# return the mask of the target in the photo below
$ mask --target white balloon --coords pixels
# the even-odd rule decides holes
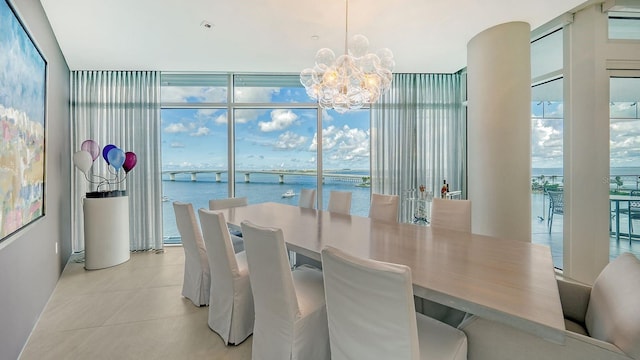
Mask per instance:
[[[78,151],[73,154],[73,161],[75,166],[86,175],[88,171],[91,167],[93,163],[93,159],[91,155],[88,151]]]

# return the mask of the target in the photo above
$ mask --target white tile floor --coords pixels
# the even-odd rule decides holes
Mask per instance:
[[[85,271],[83,263],[74,261],[78,256],[74,255],[64,271],[52,296],[19,359],[233,359],[251,359],[252,336],[239,346],[225,346],[221,338],[207,327],[208,307],[197,307],[181,296],[184,256],[183,247],[166,247],[164,253],[156,254],[152,252],[132,253],[130,261],[108,269]]]

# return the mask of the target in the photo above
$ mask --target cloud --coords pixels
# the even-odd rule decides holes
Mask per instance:
[[[322,145],[323,151],[327,159],[338,161],[360,161],[370,156],[370,149],[369,145],[370,131],[356,128],[351,128],[345,124],[341,129],[332,125],[323,130],[323,141]],[[317,151],[317,133],[316,132],[308,151]]]
[[[298,116],[290,110],[282,109],[271,110],[271,121],[267,122],[259,122],[258,125],[261,131],[266,132],[282,130],[286,129],[298,119]]]
[[[635,119],[627,119],[623,120],[615,119],[611,121],[610,132],[610,152],[611,166],[637,166],[636,164],[640,163],[640,121]]]
[[[206,127],[199,127],[196,132],[193,132],[188,135],[192,136],[197,137],[210,135],[208,134],[210,133],[210,129]]]
[[[189,130],[184,124],[180,123],[173,123],[175,124],[171,124],[164,129],[165,132],[168,133],[181,133],[188,132]]]
[[[272,98],[273,94],[277,93],[281,90],[279,88],[267,87],[236,87],[234,97],[235,95],[235,102],[248,103],[268,103],[272,102]]]
[[[192,86],[178,87],[180,86],[163,86],[161,90],[162,103],[170,103],[174,102],[181,103],[226,103],[227,97],[227,91],[226,87],[214,87]]]
[[[532,167],[536,168],[563,167],[563,120],[534,119],[532,125]]]
[[[289,150],[294,149],[303,149],[304,145],[307,141],[307,137],[296,134],[290,131],[286,131],[286,132],[280,135],[273,146],[277,149]]]
[[[214,122],[217,124],[227,124],[227,116],[226,114],[222,114],[218,116],[214,119]]]
[[[173,148],[183,148],[186,146],[183,144],[178,142],[174,142],[170,144],[170,147]]]
[[[235,111],[235,124],[242,124],[257,120],[261,116],[269,110],[261,109],[241,109]],[[225,121],[226,124],[226,118]]]

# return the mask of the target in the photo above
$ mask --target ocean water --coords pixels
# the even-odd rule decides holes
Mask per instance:
[[[611,190],[616,189],[623,190],[640,189],[640,167],[610,167],[610,177],[602,180],[604,181],[608,181],[610,185]],[[544,174],[545,180],[552,184],[563,184],[563,168],[532,168],[532,179],[539,181],[539,177]],[[621,187],[611,180],[618,176],[622,182]]]
[[[226,198],[228,193],[228,181],[224,173],[221,182],[215,182],[215,174],[197,174],[197,181],[191,181],[189,174],[176,175],[175,181],[170,181],[168,175],[163,175],[163,237],[167,243],[179,242],[180,237],[177,229],[172,202],[179,201],[192,203],[196,211],[200,208],[208,208],[208,200],[216,198]],[[247,196],[249,204],[268,202],[275,202],[293,205],[297,205],[299,200],[299,193],[302,188],[316,188],[316,176],[285,175],[283,184],[279,183],[278,175],[252,173],[248,184],[244,182],[244,174],[237,174],[236,179],[236,197]],[[327,178],[323,185],[323,210],[327,205],[330,190],[347,191],[352,191],[352,206],[351,211],[352,215],[367,216],[369,211],[370,197],[370,188],[356,186],[360,181],[346,181]],[[620,176],[623,182],[622,189],[640,189],[640,167],[627,167],[625,168],[611,168],[611,177]],[[533,179],[543,174],[548,182],[561,184],[563,180],[563,168],[533,168],[532,173]],[[341,171],[339,173],[366,176],[367,172],[359,171]],[[282,194],[291,188],[297,196],[283,199]],[[616,185],[612,182],[611,189],[615,189]]]
[[[218,198],[226,198],[228,193],[228,182],[224,173],[221,182],[215,182],[215,174],[197,174],[197,181],[191,181],[189,174],[176,175],[175,181],[170,181],[168,175],[163,175],[163,236],[166,243],[180,242],[172,202],[177,201],[192,203],[196,212],[200,208],[208,208],[208,200]],[[316,176],[285,175],[283,184],[279,184],[279,176],[270,174],[258,174],[252,173],[248,184],[244,182],[244,173],[235,177],[236,197],[247,196],[249,204],[272,202],[294,205],[298,204],[300,190],[304,188],[316,188]],[[347,191],[352,192],[351,215],[368,216],[370,200],[370,188],[356,186],[362,181],[350,180],[350,181],[327,178],[323,185],[323,210],[327,207],[330,190]],[[350,171],[340,171],[341,174],[361,175],[365,176],[366,172]],[[291,189],[297,195],[289,198],[283,198],[282,194]]]

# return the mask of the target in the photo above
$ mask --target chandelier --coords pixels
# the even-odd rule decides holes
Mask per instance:
[[[374,103],[385,92],[389,89],[392,81],[392,70],[395,64],[392,51],[386,48],[379,50],[376,54],[368,52],[369,42],[364,35],[355,35],[348,43],[348,0],[346,0],[345,31],[345,53],[337,58],[332,50],[328,48],[322,48],[316,54],[314,67],[305,69],[300,74],[300,81],[305,88],[308,95],[317,101],[321,108],[333,109],[339,113],[344,113],[351,109],[359,109],[368,104]]]

